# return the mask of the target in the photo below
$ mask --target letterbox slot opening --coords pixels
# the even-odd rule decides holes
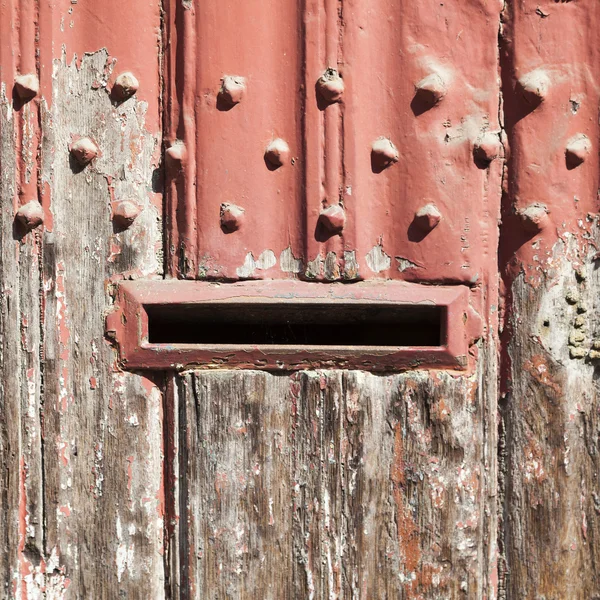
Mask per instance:
[[[337,303],[287,302],[273,303],[212,303],[145,305],[148,321],[148,343],[156,344],[274,346],[285,345],[332,347],[438,347],[446,344],[445,307],[432,305],[378,303]]]

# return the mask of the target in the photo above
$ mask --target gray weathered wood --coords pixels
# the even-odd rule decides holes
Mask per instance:
[[[105,80],[111,68],[106,50],[84,56],[80,67],[59,62],[55,69],[55,88],[63,92],[55,97],[52,108],[44,113],[43,179],[51,189],[53,229],[45,235],[43,272],[44,358],[44,409],[45,557],[55,556],[56,570],[69,580],[76,598],[161,598],[164,593],[163,547],[162,400],[159,381],[116,370],[116,354],[103,335],[105,314],[111,308],[108,282],[124,276],[139,276],[159,271],[155,253],[158,241],[157,214],[148,197],[153,175],[153,155],[160,140],[144,129],[145,106],[134,99],[114,108],[105,89],[97,84]],[[130,229],[118,233],[113,231],[110,206],[111,198],[133,198],[145,209]],[[72,138],[83,135],[93,136],[101,150],[101,156],[84,170],[74,168],[67,149]]]
[[[493,515],[485,511],[495,490],[494,469],[484,448],[488,437],[482,420],[489,397],[476,377],[454,377],[446,373],[415,372],[381,377],[358,372],[304,372],[293,375],[225,371],[187,373],[178,380],[180,443],[179,459],[181,580],[182,598],[401,598],[484,597],[489,581],[486,536],[494,533]]]
[[[540,286],[531,286],[519,276],[512,287],[512,338],[507,348],[509,363],[505,383],[508,392],[502,402],[502,422],[501,455],[503,467],[504,544],[507,598],[586,599],[600,598],[600,576],[597,565],[600,558],[600,493],[598,445],[598,363],[587,358],[570,358],[569,338],[574,331],[585,333],[585,340],[579,345],[587,351],[598,334],[598,301],[596,291],[600,284],[600,278],[592,263],[582,271],[586,279],[579,278],[566,257],[557,256],[555,266]],[[575,321],[583,321],[583,327],[575,327]],[[574,290],[580,299],[574,304]]]
[[[37,125],[37,112],[30,103],[15,114],[4,92],[0,104],[0,195],[2,199],[0,284],[2,289],[0,375],[0,459],[3,469],[0,499],[0,572],[3,598],[159,598],[164,597],[162,441],[162,378],[143,377],[116,369],[116,353],[104,336],[104,317],[111,304],[111,280],[161,273],[158,213],[149,201],[159,137],[144,129],[145,105],[134,99],[114,108],[103,85],[112,67],[106,51],[84,56],[80,67],[58,60],[54,71],[56,95],[50,108],[42,101],[41,188],[47,203],[45,227],[21,236],[13,225],[19,168],[28,170],[37,159],[34,136],[23,133],[22,165],[17,166],[16,141],[19,126],[32,131]],[[94,135],[102,149],[102,157],[79,173],[69,161],[69,142],[77,135]],[[135,198],[144,210],[130,231],[113,232],[110,203],[116,197]]]

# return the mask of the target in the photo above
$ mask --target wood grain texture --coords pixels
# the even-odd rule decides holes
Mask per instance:
[[[14,230],[13,200],[18,189],[17,152],[15,141],[19,130],[30,127],[31,111],[25,110],[21,119],[14,119],[11,108],[3,88],[0,92],[0,195],[4,208],[0,215],[0,236],[1,242],[0,275],[1,302],[0,319],[1,342],[0,351],[0,463],[2,467],[2,481],[0,497],[0,529],[2,533],[0,555],[1,596],[8,598],[19,596],[32,584],[35,588],[39,583],[43,536],[43,480],[40,456],[41,445],[40,408],[40,339],[41,335],[39,302],[40,286],[39,268],[40,236],[35,234],[20,242]]]
[[[160,598],[164,596],[162,443],[162,397],[160,376],[152,379],[122,372],[115,368],[116,354],[104,337],[104,316],[111,303],[111,279],[160,273],[158,213],[149,200],[155,165],[153,156],[161,138],[145,129],[146,104],[135,100],[113,107],[103,84],[113,67],[105,51],[85,56],[79,65],[56,61],[54,73],[57,94],[52,103],[27,104],[15,114],[3,86],[0,104],[0,193],[4,208],[1,215],[1,387],[0,460],[3,467],[0,500],[0,570],[2,598]],[[41,177],[34,184],[46,209],[45,227],[25,234],[14,225],[14,212],[24,189],[20,175],[38,169]],[[70,163],[69,142],[81,134],[95,136],[102,150],[102,158],[82,171]],[[144,210],[132,228],[117,234],[111,223],[111,199],[135,197]],[[39,125],[43,133],[39,155],[36,136],[27,134]]]
[[[500,598],[588,599],[600,597],[599,489],[598,474],[598,311],[598,191],[600,170],[598,160],[600,91],[596,80],[600,67],[600,52],[596,43],[600,7],[599,3],[546,1],[538,3],[506,2],[500,41],[504,112],[509,158],[506,165],[500,247],[505,309],[503,318],[501,394],[501,436],[500,441],[502,509]],[[571,161],[567,152],[574,136],[586,139],[590,150],[577,165]],[[525,219],[522,211],[536,204],[544,207],[545,216],[539,228]]]
[[[356,371],[304,372],[294,375],[226,371],[186,373],[176,382],[179,401],[180,576],[182,598],[394,598],[483,597],[491,584],[486,538],[496,527],[486,509],[495,490],[494,467],[484,446],[491,440],[482,418],[491,399],[477,377],[455,377],[442,373],[417,372],[379,377]]]
[[[53,230],[45,235],[43,271],[44,363],[43,411],[44,447],[45,556],[55,555],[56,569],[67,579],[74,598],[161,598],[164,593],[163,555],[162,394],[155,381],[117,370],[114,351],[103,335],[105,314],[110,305],[110,279],[145,275],[159,270],[156,253],[158,241],[157,214],[148,197],[153,175],[153,155],[160,140],[144,129],[145,104],[133,100],[112,107],[106,88],[96,85],[111,72],[106,51],[84,56],[80,66],[59,61],[55,66],[55,87],[64,91],[44,115],[43,175],[52,195]],[[122,232],[113,231],[110,202],[114,198],[133,198],[144,209],[132,227]],[[96,139],[102,155],[84,170],[74,165],[67,149],[73,137],[84,135]]]
[[[600,494],[598,446],[599,421],[598,367],[594,361],[570,358],[568,341],[574,330],[591,335],[586,344],[591,344],[598,334],[598,303],[596,291],[600,282],[597,271],[590,265],[588,279],[578,284],[572,267],[568,260],[556,257],[561,268],[549,272],[547,283],[535,290],[520,277],[514,282],[511,321],[521,324],[509,345],[510,369],[506,375],[506,391],[501,405],[502,423],[501,450],[504,478],[503,490],[504,525],[502,529],[505,559],[502,590],[505,598],[594,599],[599,597],[600,577],[597,566],[600,559]],[[577,307],[564,300],[573,287],[580,290],[582,304],[587,303],[590,312],[584,314],[584,329],[575,329],[573,325],[579,315]]]

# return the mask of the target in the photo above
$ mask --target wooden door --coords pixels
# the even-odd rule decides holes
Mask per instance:
[[[103,0],[8,0],[0,5],[0,284],[0,465],[0,598],[183,599],[600,598],[599,532],[597,275],[599,55],[596,42],[600,5],[584,1],[230,0]]]

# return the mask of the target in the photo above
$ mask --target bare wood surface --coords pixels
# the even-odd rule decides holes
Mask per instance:
[[[495,482],[488,480],[483,417],[486,398],[474,376],[456,378],[444,373],[413,372],[401,375],[376,376],[358,372],[303,372],[293,376],[248,372],[189,372],[178,381],[180,446],[179,453],[181,582],[183,598],[392,598],[483,597],[488,584],[486,536],[493,532],[484,507],[493,495]]]

